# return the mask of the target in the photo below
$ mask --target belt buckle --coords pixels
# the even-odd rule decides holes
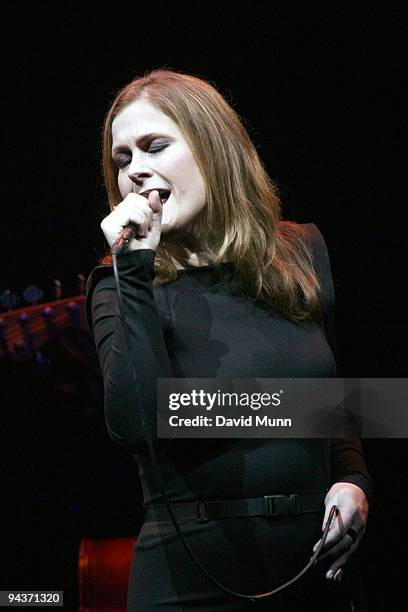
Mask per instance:
[[[197,522],[202,523],[208,522],[209,520],[208,508],[208,504],[206,500],[198,500],[196,503],[196,518]]]
[[[269,516],[273,516],[290,515],[297,513],[297,494],[292,494],[290,495],[264,495],[265,509],[265,514]]]

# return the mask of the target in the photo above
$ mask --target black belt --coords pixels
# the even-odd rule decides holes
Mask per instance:
[[[295,494],[288,495],[266,495],[260,498],[249,498],[233,500],[199,500],[195,502],[185,502],[169,503],[176,519],[184,520],[194,520],[200,523],[224,518],[260,516],[276,517],[323,511],[326,493],[318,494],[299,495]],[[154,504],[145,507],[145,522],[156,521],[168,521],[170,517],[165,504]]]

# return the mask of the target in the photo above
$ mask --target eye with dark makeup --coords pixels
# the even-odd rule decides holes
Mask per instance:
[[[147,151],[150,154],[156,154],[165,149],[168,145],[167,144],[158,146],[152,148]]]
[[[114,161],[118,169],[123,169],[129,164],[131,159],[130,155],[123,153],[116,156]],[[150,155],[155,155],[159,153],[169,146],[167,143],[163,145],[159,145],[151,148],[148,148],[145,152]]]
[[[114,160],[115,164],[116,165],[118,169],[122,169],[126,167],[127,166],[130,160],[130,156],[120,155],[115,158]]]

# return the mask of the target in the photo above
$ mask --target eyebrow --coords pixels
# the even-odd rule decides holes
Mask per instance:
[[[164,134],[153,132],[154,133],[149,133],[141,136],[136,140],[136,144],[139,146],[143,146],[145,145],[150,141],[156,138],[161,137],[170,138],[169,136]],[[121,151],[128,150],[128,147],[121,145],[118,146],[112,149],[112,157],[116,153]]]

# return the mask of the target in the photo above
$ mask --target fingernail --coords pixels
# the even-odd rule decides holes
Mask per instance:
[[[326,574],[326,578],[328,579],[332,579],[334,574],[334,571],[333,570],[329,570]]]
[[[338,569],[334,576],[334,580],[337,582],[341,582],[342,577],[343,573],[343,571],[340,567],[340,569]]]

